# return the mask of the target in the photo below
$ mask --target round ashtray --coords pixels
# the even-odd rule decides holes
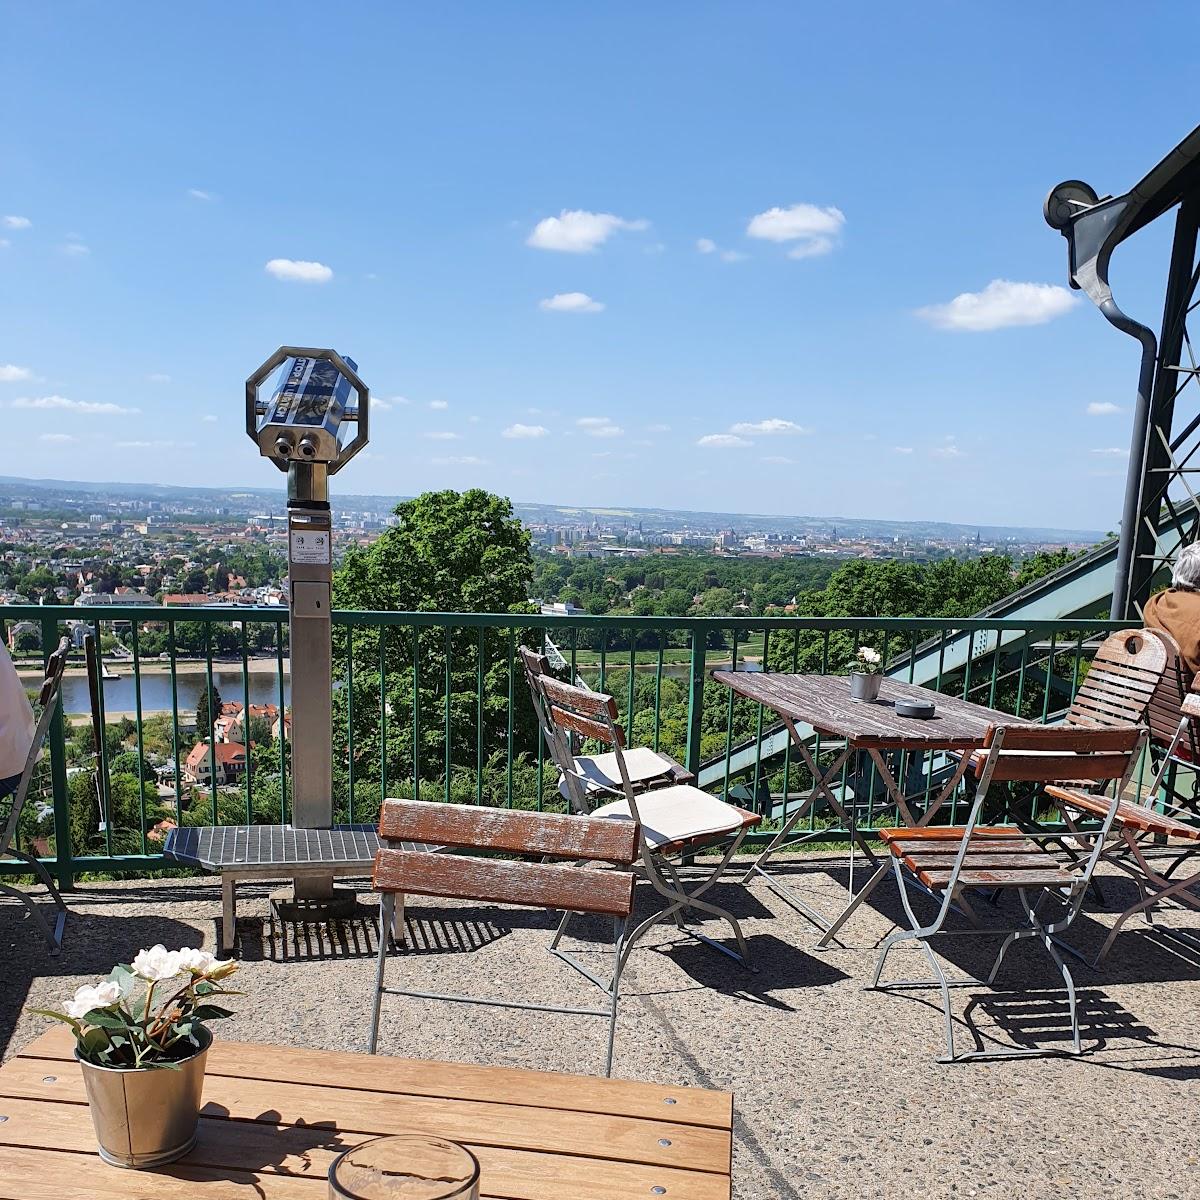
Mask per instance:
[[[911,718],[924,719],[932,718],[936,712],[936,707],[934,703],[918,699],[896,699],[895,704],[895,711],[897,715]]]

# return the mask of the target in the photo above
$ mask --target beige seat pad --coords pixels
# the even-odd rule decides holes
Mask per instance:
[[[723,832],[733,832],[741,827],[745,819],[741,811],[699,789],[689,785],[677,785],[648,792],[637,797],[637,808],[643,823],[643,833],[647,846],[653,849],[665,845]],[[630,819],[630,811],[626,799],[595,808],[590,815],[597,818]]]

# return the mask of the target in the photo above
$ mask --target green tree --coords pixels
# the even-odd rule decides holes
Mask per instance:
[[[386,756],[389,779],[405,779],[417,774],[437,775],[444,772],[446,727],[449,723],[452,762],[471,763],[482,737],[484,759],[507,742],[509,666],[508,640],[505,631],[417,629],[400,625],[383,630],[364,628],[353,632],[354,749],[357,775],[366,775],[368,763],[377,771],[381,754]],[[403,612],[527,612],[533,569],[529,536],[506,499],[477,489],[428,493],[396,506],[397,524],[364,549],[351,546],[334,577],[333,601],[337,608]],[[347,639],[335,638],[338,668],[346,684],[335,693],[335,743],[349,753],[348,718]],[[514,734],[516,748],[534,745],[533,711],[523,687],[517,687]],[[388,699],[386,745],[381,745],[380,690]],[[477,671],[483,674],[482,699],[476,696]],[[418,734],[414,737],[414,668]]]
[[[203,739],[211,736],[216,718],[220,713],[223,702],[217,686],[214,681],[211,687],[211,709],[210,707],[208,686],[201,688],[196,710],[196,737]]]

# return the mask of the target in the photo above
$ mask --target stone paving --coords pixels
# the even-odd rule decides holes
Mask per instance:
[[[741,1200],[801,1197],[1192,1197],[1200,1187],[1200,1029],[1200,952],[1133,922],[1099,972],[1078,964],[1087,1055],[938,1066],[943,1034],[935,995],[865,992],[877,942],[900,911],[890,882],[846,929],[846,947],[816,952],[814,929],[759,881],[748,890],[725,884],[717,899],[741,916],[759,969],[753,974],[668,926],[657,927],[632,955],[619,1022],[616,1075],[729,1089],[736,1094],[734,1193]],[[52,960],[14,902],[0,903],[0,1047],[9,1056],[46,1027],[27,1007],[52,1004],[150,943],[216,946],[221,904],[214,879],[85,884],[73,896],[62,958]],[[240,998],[237,1017],[220,1024],[219,1036],[347,1050],[364,1050],[375,937],[368,894],[359,919],[343,922],[331,938],[316,927],[272,926],[265,886],[239,893]],[[594,1004],[595,990],[545,951],[551,923],[548,914],[411,899],[408,916],[412,950],[393,964],[412,986]],[[386,1053],[560,1070],[602,1069],[604,1021],[390,998],[386,1003],[381,1045]],[[998,985],[958,992],[959,1034],[1005,1045],[1065,1044],[1067,1030],[1058,974],[1040,949],[1026,943],[1011,952]],[[846,899],[844,859],[807,859],[781,864],[813,904],[833,914]],[[943,949],[955,967],[978,973],[989,956],[977,939],[947,939]],[[605,965],[606,924],[579,922],[577,948]],[[1110,913],[1089,908],[1075,928],[1082,948],[1098,946]],[[893,953],[891,972],[925,974],[919,949]],[[1171,911],[1157,925],[1200,930],[1200,915]],[[1108,906],[1124,905],[1130,884],[1105,879]],[[723,936],[715,920],[705,932]]]

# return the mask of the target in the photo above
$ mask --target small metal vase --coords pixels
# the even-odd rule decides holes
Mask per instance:
[[[137,1169],[156,1167],[180,1159],[195,1146],[207,1053],[213,1036],[206,1028],[198,1032],[202,1045],[193,1055],[176,1063],[177,1069],[153,1068],[122,1069],[99,1066],[79,1059],[101,1158],[114,1166]]]
[[[851,671],[849,676],[850,696],[852,700],[864,702],[873,702],[878,698],[882,677],[880,673],[866,673],[855,671]]]

